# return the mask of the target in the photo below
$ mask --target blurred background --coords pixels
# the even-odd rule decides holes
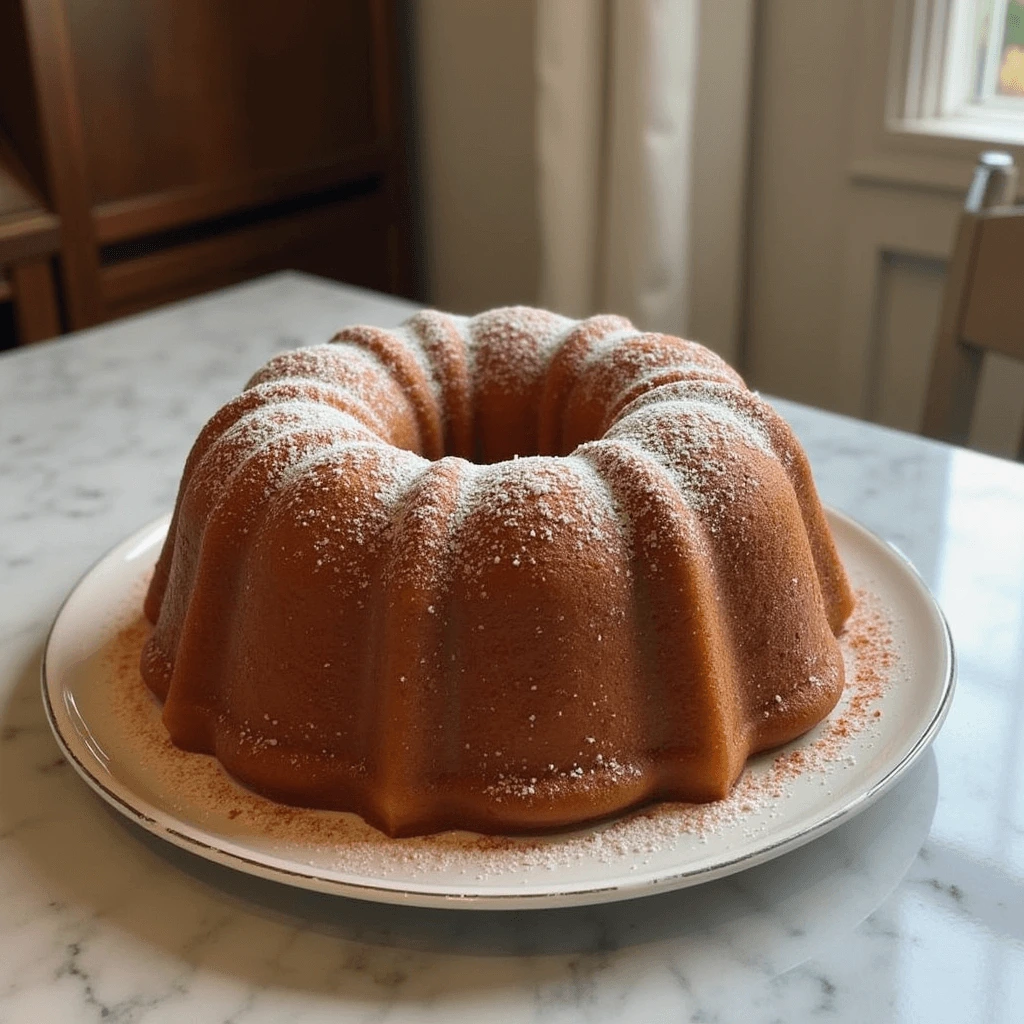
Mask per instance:
[[[996,146],[1020,162],[1024,130],[1024,5],[1010,0],[303,0],[0,0],[0,347],[31,343],[279,269],[299,269],[466,313],[506,303],[539,304],[577,317],[599,311],[623,312],[644,328],[687,335],[713,347],[764,391],[913,431],[921,421],[950,255],[978,153]],[[970,441],[994,453],[1013,453],[1024,422],[1024,368],[996,354],[985,361]]]

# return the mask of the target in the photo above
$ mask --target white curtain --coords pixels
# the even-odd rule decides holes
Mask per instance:
[[[538,198],[541,249],[540,304],[575,317],[606,310],[626,315],[642,328],[684,335],[688,323],[689,239],[699,0],[538,0],[536,41]]]

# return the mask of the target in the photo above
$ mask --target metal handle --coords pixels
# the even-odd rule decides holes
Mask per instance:
[[[981,153],[965,202],[966,212],[974,213],[996,206],[1010,205],[1015,201],[1018,175],[1018,171],[1011,154],[999,151],[987,151]]]

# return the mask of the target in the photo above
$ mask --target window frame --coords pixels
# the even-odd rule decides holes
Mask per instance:
[[[973,80],[976,64],[972,48],[976,35],[976,4],[971,0],[898,0],[894,20],[890,58],[886,128],[891,132],[972,140],[1000,145],[1024,144],[1024,98],[1002,96],[995,91],[1003,38],[1002,31],[989,31],[980,99]],[[1001,26],[1005,24],[1009,0],[990,0],[992,22]]]

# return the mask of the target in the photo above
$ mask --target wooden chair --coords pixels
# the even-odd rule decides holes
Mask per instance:
[[[1024,361],[1024,206],[1009,206],[1016,192],[1017,172],[1010,155],[1002,153],[984,153],[981,159],[966,201],[948,271],[937,342],[925,404],[923,434],[965,446],[967,442],[984,352],[995,352]],[[1024,460],[1024,433],[1018,446],[1018,458]]]
[[[60,220],[45,208],[6,140],[0,135],[0,301],[13,301],[18,343],[34,342],[49,338],[61,332],[61,326],[53,266],[53,259],[60,246]]]

